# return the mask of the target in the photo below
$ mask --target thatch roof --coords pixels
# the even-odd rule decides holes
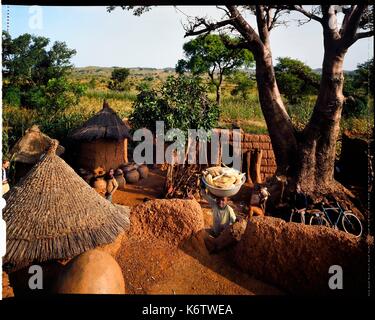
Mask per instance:
[[[35,262],[40,262],[50,260],[70,258],[97,246],[113,242],[120,233],[130,226],[128,214],[100,196],[59,157],[55,153],[57,146],[57,139],[53,144],[47,153],[30,171],[20,183],[11,189],[4,197],[6,201],[6,206],[3,212],[3,217],[7,226],[7,251],[2,263],[10,263],[14,271]]]
[[[102,109],[91,118],[84,123],[81,127],[76,129],[72,131],[69,137],[75,140],[86,141],[91,141],[99,139],[104,139],[121,140],[126,138],[131,139],[131,136],[129,132],[129,128],[121,119],[113,109],[109,107],[108,103],[104,101]]]
[[[33,125],[31,128],[27,129],[23,137],[21,137],[13,147],[10,152],[11,158],[16,161],[28,164],[34,164],[40,159],[43,154],[47,152],[51,144],[52,140],[50,137],[41,132],[37,125]],[[57,154],[60,155],[66,150],[60,144],[57,149]]]

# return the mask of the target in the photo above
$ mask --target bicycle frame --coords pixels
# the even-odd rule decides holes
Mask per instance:
[[[332,227],[337,228],[338,224],[340,220],[344,214],[344,211],[337,201],[336,202],[337,207],[331,207],[325,208],[323,203],[321,206],[322,209],[325,217],[326,217]],[[328,212],[330,211],[333,211],[337,213],[338,210],[338,216],[335,222],[333,224],[333,222],[329,216]]]

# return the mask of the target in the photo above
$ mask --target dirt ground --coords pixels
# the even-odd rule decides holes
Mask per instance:
[[[281,290],[260,281],[240,271],[233,261],[232,251],[226,251],[210,255],[202,243],[197,243],[196,239],[191,239],[184,243],[182,247],[178,247],[169,242],[158,239],[149,234],[142,236],[141,232],[129,232],[122,234],[114,244],[109,245],[110,249],[104,249],[109,253],[114,255],[122,270],[124,276],[127,294],[198,294],[275,295],[284,294]],[[135,185],[127,184],[124,191],[116,191],[113,198],[113,202],[121,205],[132,206],[143,203],[145,199],[154,199],[160,197],[163,190],[165,173],[159,169],[150,170],[148,179],[141,180]],[[235,199],[235,204],[231,200],[230,204],[238,214],[247,202],[250,186],[245,185]],[[212,211],[205,202],[200,202],[203,211],[205,228],[209,228],[212,224]],[[3,295],[9,297],[13,296],[12,288],[7,286],[7,279],[3,279]],[[138,228],[135,222],[132,228]],[[3,277],[7,275],[3,273]]]
[[[262,294],[260,295],[283,294],[280,290],[257,280],[242,272],[234,264],[230,252],[223,252],[211,255],[204,249],[197,250],[197,246],[189,240],[181,249],[167,242],[151,237],[142,237],[131,232],[124,237],[116,258],[122,269],[126,283],[127,293],[134,294],[228,294],[249,295]],[[143,202],[144,198],[153,199],[158,197],[163,191],[164,179],[164,173],[158,169],[150,170],[149,177],[135,185],[127,184],[125,191],[116,191],[113,198],[114,202],[122,205],[133,206]],[[246,203],[246,195],[249,191],[249,186],[245,186],[246,190],[237,197],[235,203],[230,203],[237,212],[242,210],[242,206]],[[212,224],[212,212],[205,202],[201,202],[204,215],[205,228],[209,228]]]

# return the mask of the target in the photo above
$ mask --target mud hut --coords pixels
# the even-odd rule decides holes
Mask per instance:
[[[46,153],[51,144],[52,139],[48,136],[41,132],[38,125],[34,125],[25,131],[24,136],[19,139],[13,147],[10,152],[10,154],[12,161],[15,161],[15,173],[14,178],[17,183],[22,177],[26,175],[28,171],[32,168],[34,164],[38,162],[42,155]],[[66,150],[60,144],[56,150],[57,155],[61,155]]]
[[[7,250],[2,262],[13,272],[32,263],[39,263],[52,260],[69,259],[81,253],[101,245],[113,242],[119,234],[129,227],[129,218],[125,211],[120,209],[101,197],[60,158],[56,154],[58,141],[53,139],[53,144],[47,153],[16,186],[11,189],[5,196],[6,206],[3,212],[3,218],[7,224],[6,245]]]
[[[72,140],[78,142],[76,164],[79,167],[89,170],[94,170],[100,166],[107,170],[110,168],[117,168],[120,164],[128,162],[128,139],[131,139],[129,128],[121,119],[114,110],[109,107],[108,103],[104,101],[102,109],[79,128],[72,131],[69,136]]]

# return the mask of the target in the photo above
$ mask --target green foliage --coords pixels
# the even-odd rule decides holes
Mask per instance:
[[[353,77],[353,84],[354,88],[362,89],[363,91],[363,95],[373,94],[373,92],[369,89],[374,87],[374,58],[372,58],[362,64],[358,64],[354,74]]]
[[[67,137],[69,131],[83,124],[83,122],[93,115],[94,111],[84,113],[80,112],[71,113],[65,112],[58,115],[59,116],[48,115],[31,110],[12,106],[4,106],[3,113],[3,130],[2,134],[3,142],[3,155],[8,156],[9,149],[23,136],[26,130],[34,124],[39,125],[42,132],[50,136],[59,140],[61,144],[65,145]]]
[[[151,90],[141,91],[138,96],[133,106],[133,111],[130,116],[129,120],[133,128],[136,129],[145,127],[155,132],[156,121],[164,121],[166,130],[173,128],[178,128],[185,132],[189,129],[196,129],[200,128],[208,130],[214,127],[217,123],[219,116],[219,109],[217,105],[208,100],[206,93],[206,88],[198,78],[182,75],[178,77],[169,76],[159,91]]]
[[[308,66],[302,62],[296,59],[294,59],[287,57],[282,58],[277,58],[278,62],[274,69],[279,89],[282,94],[287,98],[290,103],[295,104],[300,102],[305,97],[312,94],[317,94],[319,87],[320,76],[316,73]]]
[[[21,102],[21,89],[15,86],[8,86],[8,87],[3,97],[3,102],[7,103],[8,104],[16,106],[20,106]]]
[[[371,59],[362,64],[358,64],[357,68],[353,74],[349,74],[345,76],[345,80],[343,93],[346,97],[343,110],[343,118],[354,117],[359,117],[366,116],[369,111],[369,98],[372,93],[370,89],[373,85],[374,67],[373,59]]]
[[[313,111],[316,100],[316,96],[302,96],[298,101],[297,103],[288,105],[288,115],[289,113],[291,119],[294,126],[297,130],[302,130],[306,125],[309,121]]]
[[[140,91],[149,91],[151,88],[151,82],[147,81],[143,81],[139,83],[136,87],[137,90]]]
[[[224,120],[234,122],[232,121],[245,120],[253,120],[264,121],[264,119],[261,108],[259,102],[258,96],[256,95],[250,95],[246,100],[241,96],[232,96],[224,97],[220,110],[221,118]]]
[[[25,105],[33,108],[45,114],[61,112],[70,106],[77,104],[87,88],[83,85],[74,83],[68,81],[64,78],[51,78],[47,84],[32,88],[25,94]]]
[[[88,85],[87,85],[89,89],[95,89],[95,88],[97,84],[97,80],[95,78],[91,78],[91,79],[88,83]]]
[[[240,70],[236,71],[230,76],[229,81],[235,84],[237,86],[231,91],[231,95],[235,96],[240,95],[246,100],[247,99],[249,94],[249,90],[255,87],[256,83],[255,79],[245,72],[243,71],[238,71]]]
[[[3,64],[2,68],[3,78],[8,80],[14,85],[22,87],[28,87],[38,85],[46,85],[49,79],[63,77],[71,70],[72,66],[70,62],[71,58],[76,54],[76,51],[68,48],[64,42],[55,41],[48,51],[47,47],[50,41],[47,37],[34,36],[26,33],[14,39],[4,30],[2,35],[3,45],[3,53],[2,58]]]
[[[249,67],[253,65],[254,61],[252,53],[246,49],[234,49],[228,48],[228,44],[234,44],[238,43],[239,39],[230,37],[225,35],[220,36],[215,34],[211,34],[207,35],[202,35],[184,44],[183,49],[187,60],[179,60],[176,66],[176,72],[182,74],[189,71],[194,75],[208,74],[210,78],[211,83],[215,85],[218,93],[223,80],[223,76],[227,75],[241,67]]]
[[[46,49],[50,42],[48,38],[24,34],[14,39],[6,32],[3,31],[2,40],[3,38],[3,65],[2,69],[3,77],[3,83],[4,101],[15,106],[22,106],[40,111],[46,113],[52,113],[61,112],[73,104],[77,104],[84,91],[84,86],[68,81],[67,76],[72,67],[70,60],[76,51],[68,48],[64,42],[54,42],[50,49]]]
[[[87,90],[89,91],[85,92],[85,96],[89,98],[95,98],[101,100],[101,101],[106,100],[112,99],[121,100],[126,100],[135,101],[137,96],[133,93],[129,92],[105,91],[93,90]]]
[[[112,90],[119,91],[124,91],[129,89],[129,87],[125,82],[125,80],[129,77],[130,73],[129,69],[125,68],[114,68],[113,72],[112,70],[111,78],[108,84],[108,88]]]

